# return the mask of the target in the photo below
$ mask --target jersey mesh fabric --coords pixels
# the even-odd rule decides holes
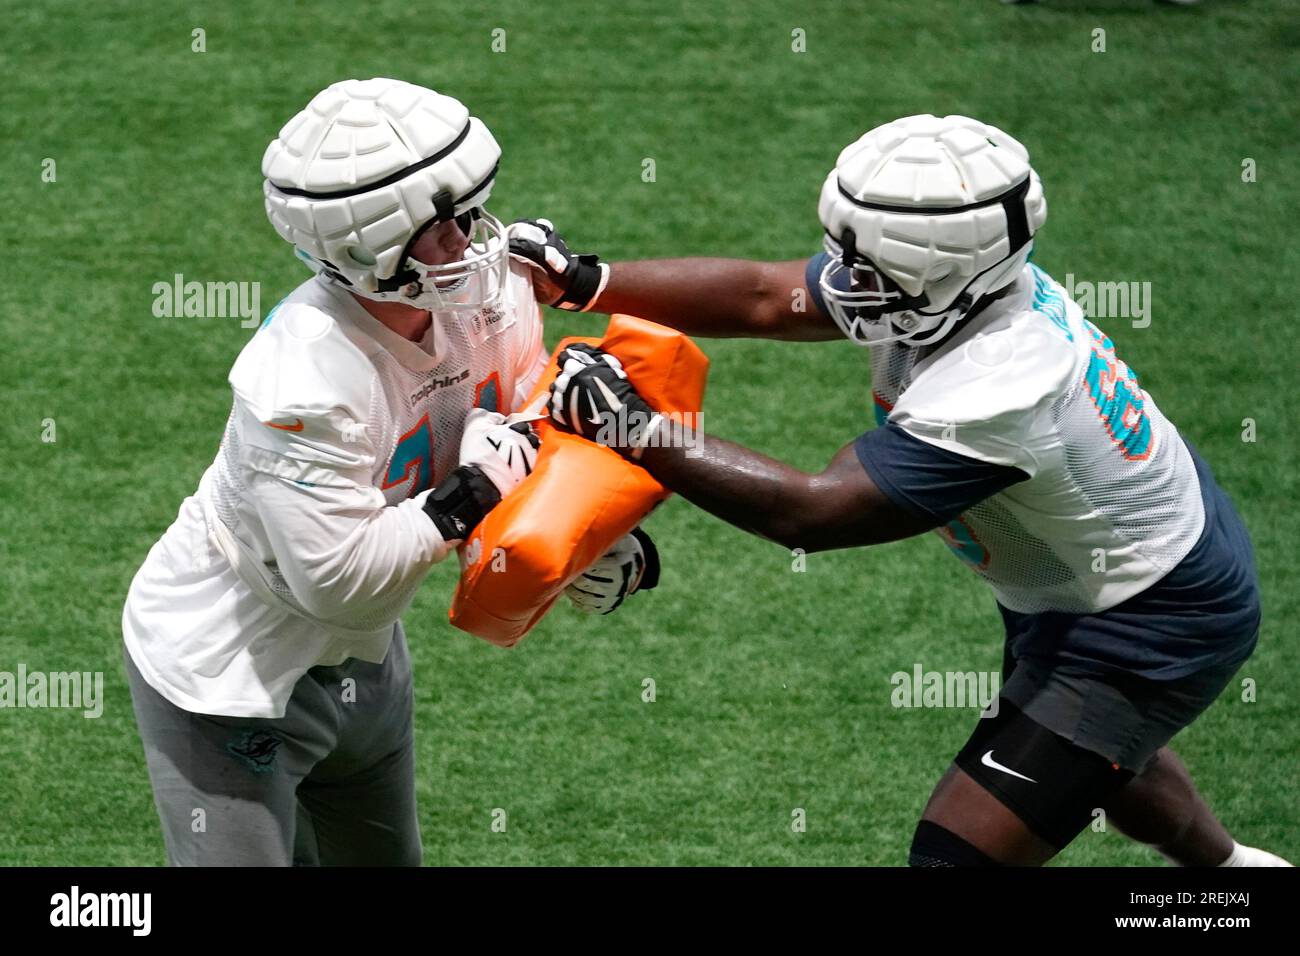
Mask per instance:
[[[1188,489],[1196,489],[1193,463],[1176,430],[1147,395],[1142,407],[1151,433],[1148,455],[1138,460],[1120,453],[1114,441],[1098,424],[1097,413],[1085,387],[1080,383],[1053,405],[1052,416],[1061,440],[1068,472],[1085,502],[1108,522],[1114,534],[1163,571],[1169,571],[1184,557],[1200,530],[1196,509],[1185,509]]]
[[[465,414],[474,403],[508,413],[513,406],[519,348],[527,346],[527,332],[515,325],[526,320],[502,311],[461,316],[439,315],[420,346],[431,352],[435,343],[441,360],[431,371],[410,370],[386,350],[377,350],[368,355],[374,368],[365,432],[376,450],[372,480],[390,506],[435,485],[457,466]],[[255,548],[264,538],[249,507],[236,413],[232,412],[227,424],[209,492],[218,517],[232,533]],[[428,483],[422,483],[418,469],[401,476],[391,465],[402,437],[419,428],[426,417],[432,438],[432,463]],[[271,557],[266,563],[270,584],[276,594],[294,608],[302,608]],[[377,606],[371,614],[359,617],[355,626],[379,628],[391,624],[404,608]],[[474,330],[493,330],[476,342]]]
[[[463,420],[473,404],[510,412],[520,375],[532,375],[541,359],[541,319],[524,267],[512,273],[503,314],[440,320],[420,344],[402,338],[372,317],[354,298],[320,277],[307,281],[277,307],[231,367],[233,399],[221,450],[136,573],[123,609],[123,635],[129,654],[151,686],[173,703],[192,712],[253,717],[281,717],[298,679],[312,666],[338,664],[350,658],[381,663],[389,651],[396,621],[414,596],[429,566],[446,556],[446,544],[420,509],[422,494],[457,464]]]
[[[952,549],[970,548],[977,558],[967,562],[977,574],[997,587],[1000,601],[1028,612],[1040,610],[1089,607],[1091,596],[1074,570],[1060,558],[1050,545],[1025,529],[1012,510],[995,495],[967,510],[960,519],[970,531],[970,538],[979,543],[979,550],[968,544],[965,537],[948,528],[938,531]]]
[[[457,466],[466,409],[477,403],[490,403],[489,407],[508,414],[513,405],[515,379],[511,371],[517,358],[512,350],[518,345],[513,334],[498,334],[475,346],[464,328],[467,321],[448,316],[439,322],[440,354],[448,356],[432,373],[411,372],[386,351],[372,356],[382,386],[376,390],[372,437],[379,452],[375,481],[382,488],[386,479],[385,471],[402,436],[427,416],[432,433],[434,486]],[[422,489],[409,490],[413,480],[383,489],[390,504]],[[460,379],[453,384],[441,385],[449,379]]]
[[[1033,441],[1042,453],[1035,476],[975,505],[936,532],[967,565],[990,584],[1002,605],[1023,613],[1050,611],[1085,613],[1099,611],[1137,593],[1173,569],[1195,544],[1204,522],[1195,469],[1180,436],[1114,352],[1113,344],[1085,319],[1059,286],[1033,264],[1027,266],[1011,296],[990,306],[965,329],[934,349],[891,343],[871,348],[872,389],[877,423],[896,420],[892,412],[913,385],[947,350],[961,348],[983,329],[1001,322],[1039,323],[1057,338],[1053,347],[1074,352],[1071,376],[1056,395],[1043,397],[1049,412],[1034,421],[1048,434],[1001,436],[1008,446]],[[1113,435],[1099,407],[1117,387],[1130,389],[1143,429],[1141,447],[1132,434]],[[943,387],[937,375],[926,382],[926,389]],[[1011,394],[1015,381],[1000,383]]]

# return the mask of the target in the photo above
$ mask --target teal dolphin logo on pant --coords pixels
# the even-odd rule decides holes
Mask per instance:
[[[227,749],[230,753],[242,759],[254,773],[267,773],[274,769],[274,763],[282,742],[281,738],[269,732],[261,730],[249,730],[242,733],[239,739],[228,744]]]

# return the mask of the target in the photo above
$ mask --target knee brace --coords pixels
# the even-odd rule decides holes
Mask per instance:
[[[927,820],[921,820],[917,826],[910,849],[908,861],[908,867],[987,867],[1000,865],[977,848],[956,834],[937,824]]]
[[[1134,774],[1077,745],[1031,719],[1003,699],[998,716],[983,720],[954,760],[957,766],[1020,818],[1030,830],[1057,849],[1063,849],[1092,820],[1095,809],[1104,805],[1112,794],[1130,780]]]

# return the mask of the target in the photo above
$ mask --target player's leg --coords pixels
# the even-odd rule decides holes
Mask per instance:
[[[1111,798],[1105,806],[1109,822],[1131,839],[1150,845],[1173,862],[1187,866],[1217,866],[1229,858],[1235,845],[1233,839],[1202,798],[1182,761],[1167,747],[1162,747],[1137,776]]]
[[[324,782],[306,781],[299,789],[299,798],[310,819],[319,864],[329,866],[419,866],[422,854],[415,800],[413,743],[386,755],[366,770],[343,779]]]
[[[1120,680],[1120,690],[1128,706],[1139,708],[1145,716],[1144,734],[1138,736],[1138,753],[1153,752],[1142,764],[1136,777],[1105,806],[1109,821],[1128,837],[1150,845],[1173,863],[1189,866],[1288,866],[1287,862],[1266,851],[1237,844],[1203,799],[1182,761],[1165,744],[1181,729],[1191,724],[1223,691],[1241,665],[1229,664],[1204,668],[1189,675],[1169,681],[1154,681],[1131,677]]]
[[[994,712],[987,711],[930,798],[913,840],[909,863],[918,866],[1000,865],[1041,865],[1072,840],[1092,819],[1092,812],[1133,776],[1098,754],[1073,743],[1069,738],[1077,728],[1086,690],[1066,681],[1052,681],[1052,669],[1034,664],[1019,666],[1008,640],[1003,659],[1003,687]],[[1032,703],[1036,715],[1032,717],[1021,709]]]
[[[299,798],[297,806],[292,864],[297,867],[315,867],[321,865],[319,848],[313,820]]]
[[[981,718],[979,725],[933,792],[914,836],[908,863],[913,866],[1042,865],[1063,848],[1091,821],[1099,805],[1132,777],[1131,773],[1041,724],[1003,697],[995,715]]]
[[[287,865],[293,860],[297,784],[330,746],[326,727],[295,713],[292,700],[287,718],[271,719],[223,717],[191,713],[165,699],[147,683],[127,654],[126,670],[169,861],[173,865]]]
[[[1192,721],[1222,692],[1238,665],[1208,668],[1173,681],[1154,681],[1121,674],[1105,674],[1035,662],[1013,663],[999,703],[1011,709],[979,727],[956,761],[962,773],[950,774],[937,790],[925,815],[999,862],[1033,862],[1040,856],[1012,823],[1000,818],[980,789],[995,797],[1032,833],[1060,849],[1100,810],[1122,832],[1152,845],[1174,861],[1190,865],[1289,865],[1271,853],[1235,844],[1201,798],[1185,768],[1165,744]]]
[[[1173,751],[1162,747],[1139,775],[1113,798],[1106,808],[1110,821],[1126,836],[1151,846],[1172,863],[1183,866],[1290,867],[1290,862],[1268,851],[1236,843],[1202,798],[1185,766]]]
[[[949,768],[932,793],[914,835],[908,865],[922,867],[989,866],[1000,865],[1042,865],[1056,853],[1055,848],[1030,830],[1023,820],[954,764]]]
[[[420,865],[422,852],[415,795],[413,720],[413,689],[409,653],[403,631],[399,624],[389,652],[382,665],[352,660],[336,668],[321,669],[321,679],[340,695],[341,726],[338,749],[315,767],[298,789],[299,800],[310,821],[321,865]]]

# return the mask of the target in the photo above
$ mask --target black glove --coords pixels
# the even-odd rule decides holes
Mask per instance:
[[[423,509],[432,520],[445,541],[465,540],[487,513],[501,501],[501,495],[494,483],[476,465],[461,465],[449,474],[427,497]]]
[[[563,350],[559,357],[560,372],[552,386],[547,406],[552,420],[559,426],[597,443],[610,447],[633,459],[638,459],[663,420],[639,395],[628,380],[620,361],[607,351],[584,344],[576,344]]]
[[[548,305],[569,311],[587,311],[603,289],[609,267],[599,264],[599,257],[594,254],[574,255],[548,219],[514,221],[507,229],[511,254],[544,271],[551,282],[561,289],[561,296]]]
[[[575,607],[587,613],[608,614],[618,608],[631,594],[656,588],[660,574],[660,560],[656,547],[646,532],[638,527],[620,539],[597,561],[566,588],[566,594]]]

